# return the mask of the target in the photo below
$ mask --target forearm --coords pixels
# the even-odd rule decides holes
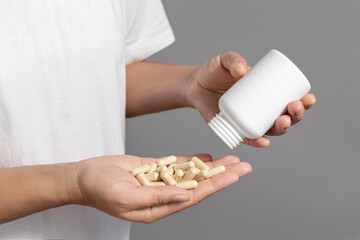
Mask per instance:
[[[196,66],[167,64],[165,63],[147,62],[135,62],[126,66],[127,86],[126,95],[127,99],[126,108],[126,113],[127,117],[131,117],[148,113],[157,112],[182,107],[188,107],[185,96],[187,84],[191,81],[195,71],[200,67]]]
[[[53,208],[76,202],[75,196],[74,179],[76,175],[76,163],[65,163],[63,164],[42,165],[5,168],[0,168],[0,223],[8,222],[46,209]]]

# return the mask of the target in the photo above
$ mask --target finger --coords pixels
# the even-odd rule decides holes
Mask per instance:
[[[247,162],[241,162],[241,164],[235,163],[224,166],[226,167],[226,171],[229,171],[234,172],[238,174],[239,178],[246,175],[250,174],[252,171],[252,166]]]
[[[274,126],[265,134],[268,135],[277,136],[282,135],[288,131],[288,130],[291,125],[291,119],[289,115],[282,115],[276,120]]]
[[[291,119],[291,123],[292,125],[297,123],[302,120],[305,114],[305,109],[303,104],[302,101],[294,101],[290,103],[289,103],[287,108],[288,110],[288,114],[290,115]]]
[[[153,163],[151,162],[155,162],[160,158],[144,158],[136,156],[129,155],[125,155],[119,156],[113,155],[115,156],[108,156],[106,160],[104,161],[111,163],[124,169],[128,171],[129,171],[133,168],[146,164]],[[201,153],[199,154],[194,154],[187,156],[177,157],[177,162],[183,162],[188,161],[193,157],[195,156],[199,158],[203,161],[211,161],[213,157],[209,154],[205,153]],[[126,161],[122,161],[125,157]]]
[[[194,154],[186,156],[177,156],[177,161],[175,162],[179,163],[183,162],[190,161],[192,157],[197,157],[201,159],[203,161],[210,161],[212,160],[212,156],[210,154],[204,153],[200,153],[198,154]],[[154,162],[161,158],[141,158],[141,162],[140,165],[146,164]]]
[[[190,161],[192,157],[196,156],[197,157],[203,161],[206,162],[207,165],[212,168],[220,165],[227,165],[240,162],[240,160],[238,157],[231,155],[224,156],[218,159],[214,160],[211,159],[213,158],[209,158],[210,155],[206,154],[196,154],[192,155],[179,157],[177,157],[179,163],[183,162]],[[207,158],[202,157],[204,156],[208,157]]]
[[[210,154],[204,153],[200,153],[202,154],[194,154],[186,156],[178,156],[177,159],[177,163],[181,163],[185,162],[190,161],[192,157],[197,157],[201,160],[205,162],[211,167],[213,167],[221,165],[226,165],[240,162],[240,160],[238,157],[231,155],[224,156],[218,159],[214,160],[212,160],[212,156]],[[143,159],[143,161],[156,161],[156,159]]]
[[[180,202],[189,201],[190,199],[189,193],[185,190],[174,186],[159,186],[155,187],[145,186],[132,186],[127,192],[127,198],[129,202],[126,203],[127,206],[129,206],[133,209],[137,209],[157,206],[173,202]]]
[[[190,192],[191,196],[191,200],[188,202],[181,205],[186,205],[190,206],[194,204],[199,202],[205,198],[215,193],[216,192],[221,190],[237,181],[239,178],[251,173],[252,169],[251,165],[246,162],[240,162],[226,165],[226,171],[211,178],[200,182],[198,187]]]
[[[136,156],[128,155],[115,155],[111,156],[107,156],[107,158],[106,159],[102,159],[102,161],[113,164],[122,168],[126,170],[130,170],[141,165],[146,164],[153,162],[155,162],[160,158],[144,158]],[[207,153],[200,153],[196,154],[193,154],[185,156],[177,156],[177,163],[181,163],[183,162],[190,161],[192,157],[197,157],[203,161],[206,162],[213,161],[213,159],[211,155]],[[235,156],[230,156],[230,155],[217,159],[221,160],[221,164],[224,165],[230,163],[239,162],[240,160]],[[125,162],[126,164],[123,163]]]
[[[315,95],[310,93],[311,94],[306,94],[301,100],[305,108],[305,109],[309,109],[310,108],[316,103],[316,99]]]
[[[193,190],[188,191],[191,196],[191,200],[187,202],[181,203],[173,203],[159,206],[149,209],[142,209],[133,213],[138,216],[144,218],[146,215],[147,221],[151,222],[164,217],[182,210],[198,203],[207,197],[221,190],[234,183],[241,177],[248,174],[252,171],[251,164],[244,162],[237,162],[239,163],[231,164],[226,166],[226,171],[209,179],[203,181],[199,183],[198,187]]]
[[[267,147],[270,145],[270,139],[265,136],[261,137],[257,139],[254,139],[244,138],[243,143],[247,145],[251,145],[250,146],[262,148]]]
[[[153,187],[134,186],[129,192],[129,199],[131,199],[131,203],[127,203],[132,206],[133,209],[137,209],[144,208],[151,206],[156,206],[168,203],[175,202],[185,201],[189,200],[188,196],[184,196],[182,193],[188,194],[186,193],[188,192],[182,189],[181,188],[182,192],[172,192],[175,188],[171,186]],[[183,162],[188,161],[195,156],[206,162],[211,168],[216,166],[223,165],[227,167],[227,171],[238,172],[235,168],[229,167],[235,165],[241,161],[238,157],[230,155],[222,157],[216,160],[211,162],[212,158],[211,155],[202,153],[204,154],[196,154],[185,156],[177,157],[178,162]],[[147,159],[150,161],[153,161],[157,159]],[[174,190],[179,189],[178,187]],[[163,193],[166,192],[166,194]]]
[[[181,163],[183,162],[190,161],[192,157],[197,157],[203,161],[205,162],[210,161],[214,160],[213,159],[211,155],[206,153],[201,153],[197,154],[194,154],[186,156],[178,156],[177,159],[177,163]]]
[[[239,54],[238,54],[234,52],[228,52],[220,55],[220,60],[222,64],[231,74],[235,79],[238,79],[245,75],[248,71],[248,68],[246,60]]]
[[[207,165],[211,168],[222,165],[226,166],[232,164],[239,163],[240,161],[241,160],[237,157],[232,155],[228,155],[217,159],[211,162],[206,162]]]

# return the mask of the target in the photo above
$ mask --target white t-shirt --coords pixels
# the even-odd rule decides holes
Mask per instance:
[[[0,0],[0,167],[6,167],[76,161],[92,157],[110,154],[124,154],[125,118],[125,64],[144,59],[165,47],[175,40],[160,0]],[[40,212],[12,222],[0,225],[0,239],[103,239],[129,239],[130,223],[107,215],[93,208],[74,205],[70,205]]]

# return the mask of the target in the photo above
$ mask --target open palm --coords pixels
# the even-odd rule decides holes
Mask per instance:
[[[241,177],[251,172],[251,166],[245,162],[240,162],[238,158],[234,156],[226,156],[213,161],[210,155],[206,154],[199,154],[183,157],[178,157],[178,162],[190,161],[191,157],[196,156],[206,162],[209,166],[214,167],[220,165],[225,165],[226,171],[209,179],[200,182],[197,188],[192,190],[186,190],[173,186],[161,186],[155,187],[141,186],[135,177],[128,172],[131,168],[144,164],[157,161],[157,159],[132,156],[127,155],[98,157],[82,161],[77,180],[84,205],[92,206],[113,216],[128,220],[149,223],[189,207],[199,202],[214,193],[234,183]]]

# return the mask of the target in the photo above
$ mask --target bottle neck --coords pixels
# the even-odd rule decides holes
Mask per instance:
[[[230,149],[234,148],[242,142],[244,137],[223,114],[221,114],[221,112],[215,116],[208,124],[211,129],[228,145]]]

